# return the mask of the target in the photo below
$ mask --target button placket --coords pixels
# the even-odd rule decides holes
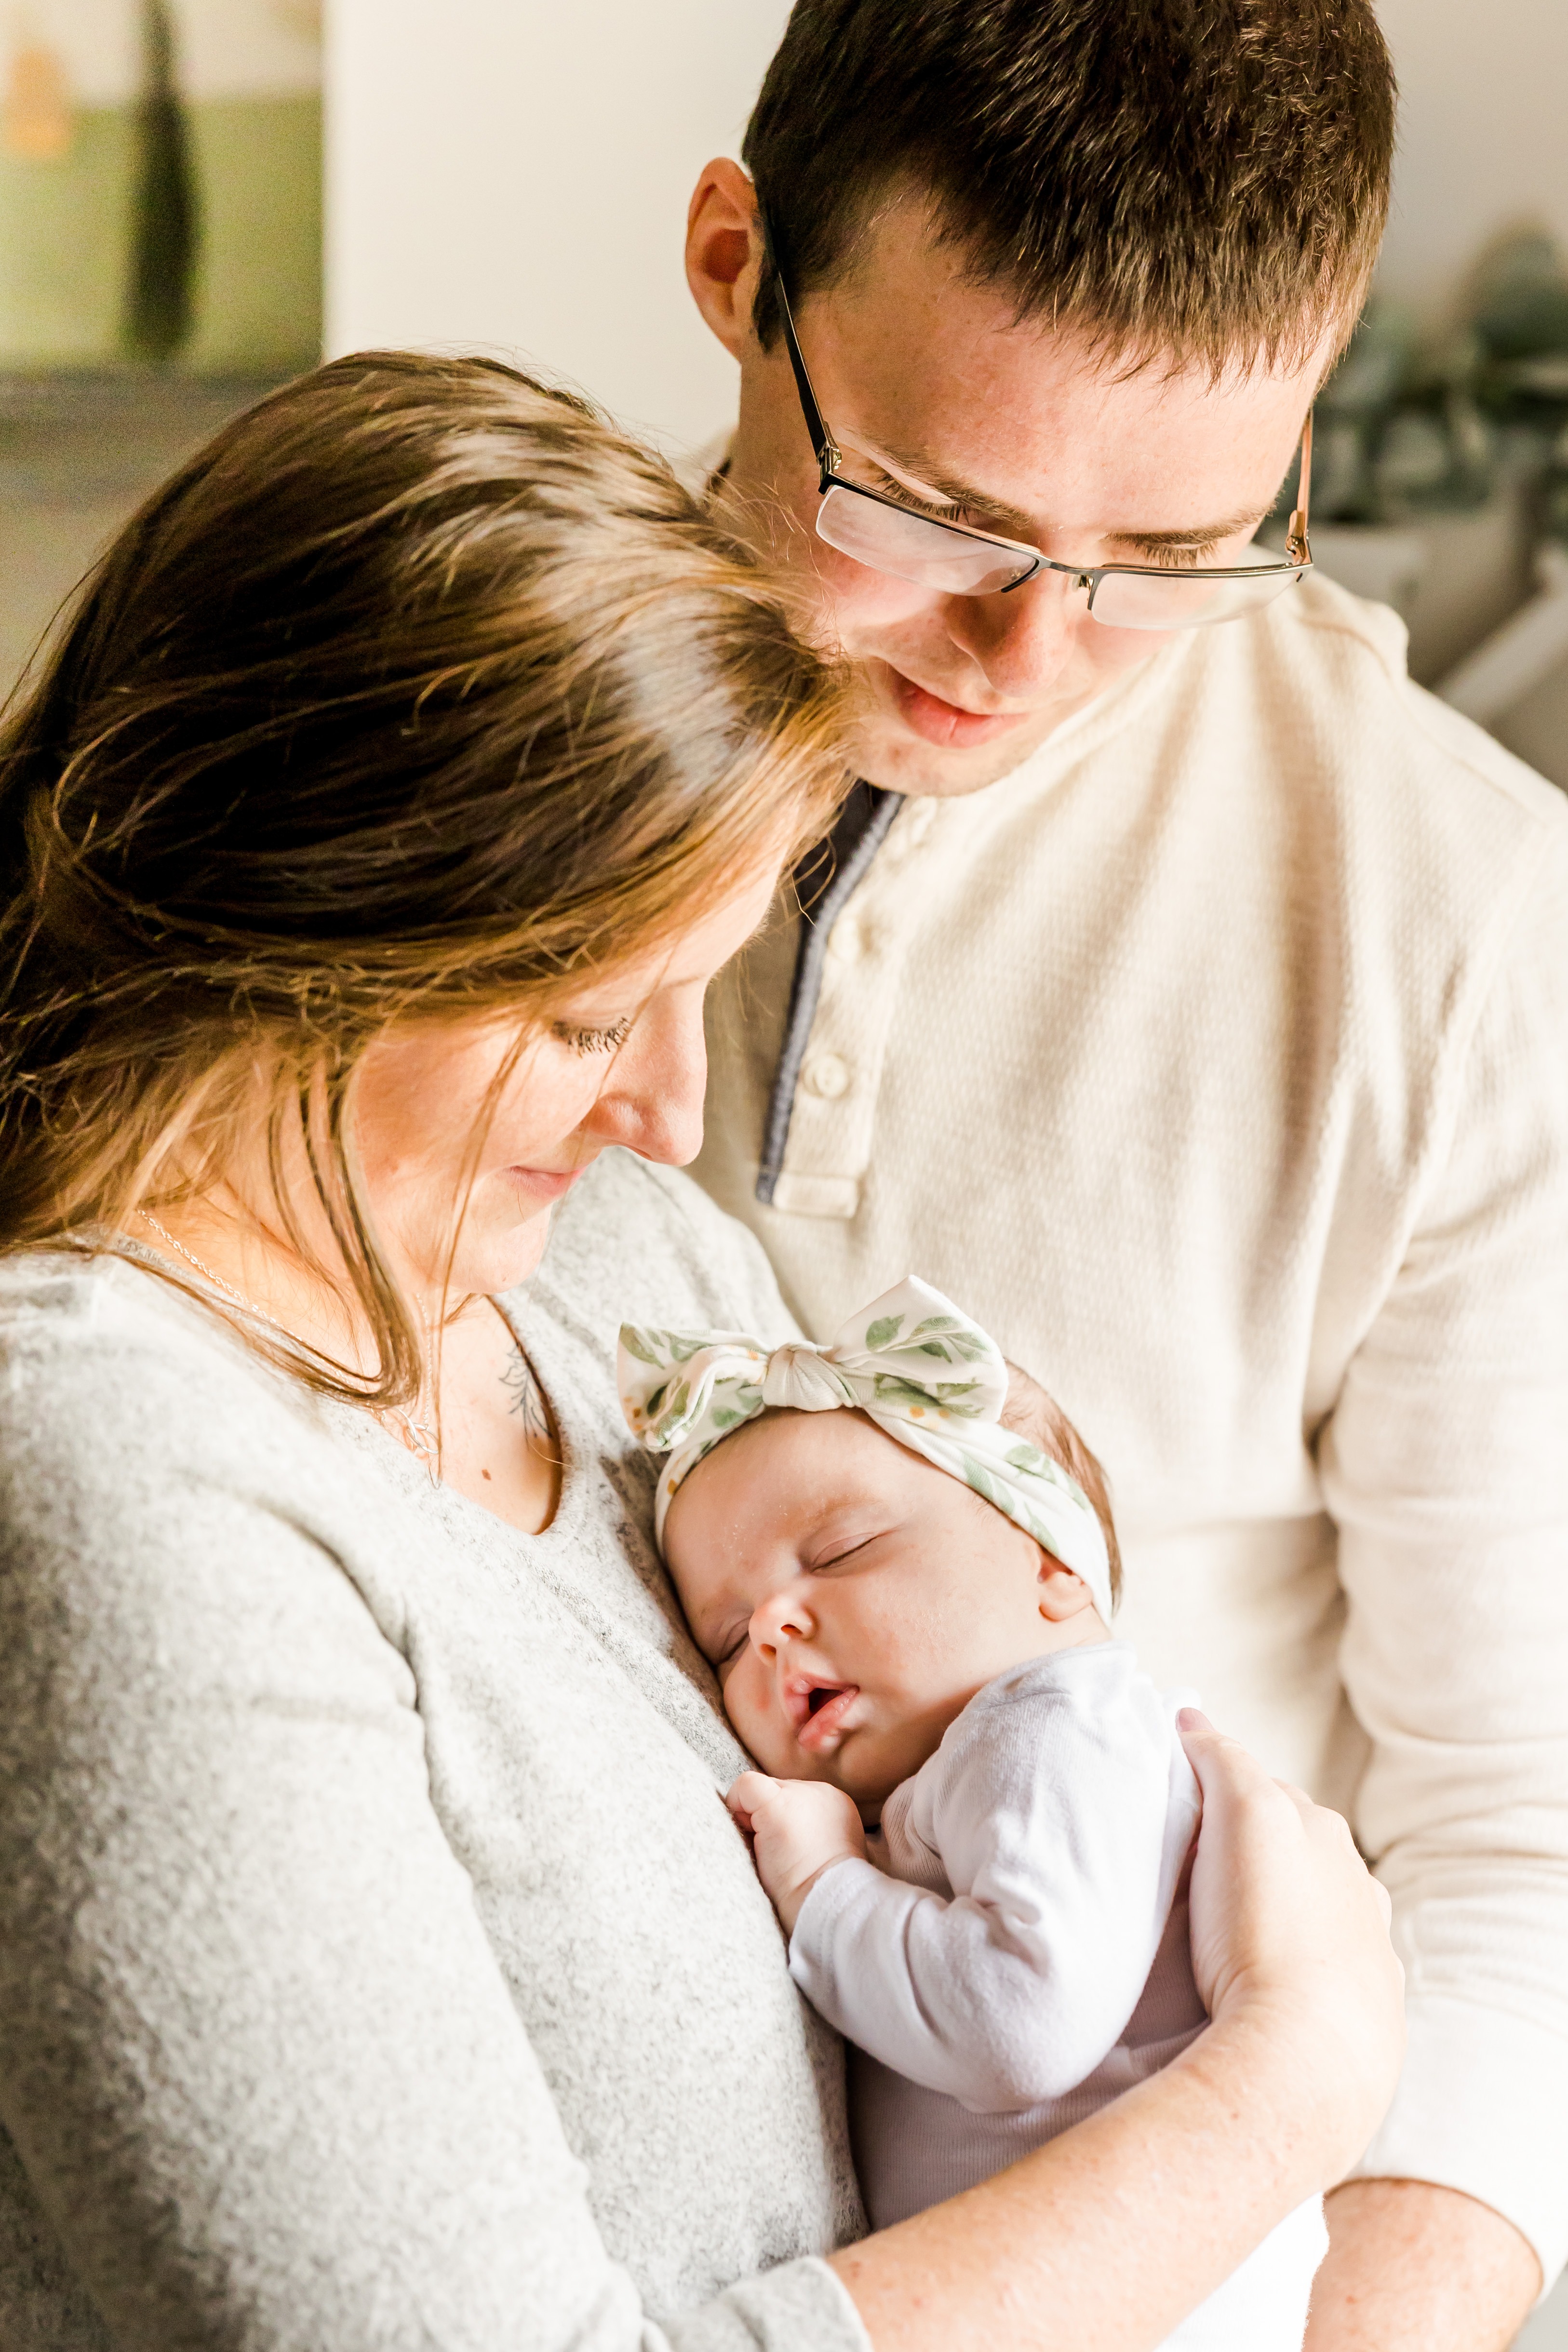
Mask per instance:
[[[838,1055],[828,1052],[807,1058],[803,1073],[803,1082],[811,1093],[825,1100],[835,1101],[847,1091],[850,1084],[850,1074],[847,1065]]]
[[[941,860],[924,852],[938,824],[936,803],[925,801],[901,812],[879,856],[830,934],[821,991],[794,1109],[775,1205],[796,1213],[848,1216],[856,1213],[861,1179],[868,1164],[882,1063],[895,1008],[905,949]]]
[[[827,944],[829,957],[840,964],[850,965],[859,961],[867,950],[868,943],[863,922],[855,913],[847,911],[840,916],[829,935]]]

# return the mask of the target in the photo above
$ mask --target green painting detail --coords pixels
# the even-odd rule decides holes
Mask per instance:
[[[320,100],[304,96],[186,103],[190,159],[202,224],[190,281],[191,331],[176,360],[182,373],[284,373],[314,362],[321,343],[321,128]],[[122,362],[133,261],[133,224],[137,166],[136,110],[127,107],[80,111],[68,155],[44,163],[0,153],[0,369],[96,368]]]

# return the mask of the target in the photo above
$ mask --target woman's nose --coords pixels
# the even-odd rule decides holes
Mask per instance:
[[[695,1003],[648,1008],[616,1056],[586,1125],[597,1141],[619,1144],[655,1162],[680,1166],[694,1159],[701,1144],[707,1066],[700,998],[694,991]]]
[[[1079,632],[1089,623],[1086,598],[1065,573],[1047,572],[1011,593],[950,599],[945,621],[951,639],[979,666],[992,689],[1006,697],[1028,698],[1054,682],[1067,663]]]

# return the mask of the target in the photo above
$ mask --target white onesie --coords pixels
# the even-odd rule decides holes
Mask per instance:
[[[789,1949],[795,1980],[851,2043],[851,2116],[858,2165],[873,2227],[883,2228],[973,2185],[1088,2116],[1170,2062],[1207,2022],[1192,1973],[1183,1868],[1200,1811],[1197,1787],[1173,1724],[1186,1696],[1163,1696],[1139,1670],[1131,1646],[1112,1641],[1020,1664],[986,1685],[950,1727],[935,1755],[888,1798],[871,1863],[840,1862],[822,1875],[802,1906]],[[1190,2352],[1300,2352],[1312,2277],[1327,2244],[1320,2199],[1294,2212],[1166,2342]]]

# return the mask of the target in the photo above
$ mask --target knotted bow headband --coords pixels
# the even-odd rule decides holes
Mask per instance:
[[[1107,1622],[1112,1609],[1108,1549],[1099,1517],[1076,1481],[1050,1457],[999,1422],[1009,1385],[1006,1365],[994,1341],[938,1291],[910,1276],[847,1321],[826,1346],[795,1340],[771,1350],[745,1335],[725,1332],[676,1332],[623,1324],[618,1350],[618,1391],[627,1424],[646,1449],[668,1456],[656,1490],[656,1534],[660,1544],[669,1501],[687,1475],[718,1443],[770,1407],[806,1411],[858,1408],[891,1438],[964,1482],[1082,1578]]]

